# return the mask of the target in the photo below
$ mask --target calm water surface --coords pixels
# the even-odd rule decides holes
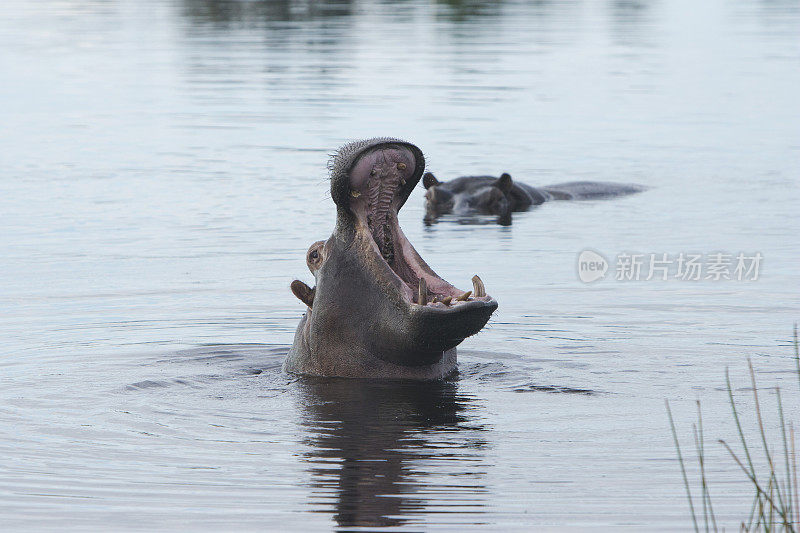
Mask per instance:
[[[719,520],[733,529],[750,509],[742,475],[714,440],[731,437],[723,370],[729,366],[748,421],[746,357],[752,357],[761,386],[782,385],[788,413],[800,412],[792,367],[791,328],[800,315],[798,254],[800,141],[800,5],[778,0],[519,2],[304,2],[11,0],[0,6],[0,336],[0,521],[9,529],[303,529],[361,528],[512,530],[516,529],[685,530],[691,525],[663,404],[669,398],[687,447],[697,398],[704,404],[710,478]],[[312,281],[303,261],[307,245],[330,234],[335,220],[324,171],[329,152],[347,140],[376,135],[402,136],[420,145],[438,177],[503,172],[537,185],[577,179],[635,182],[650,187],[642,194],[612,201],[547,204],[501,227],[488,220],[447,220],[425,227],[421,186],[400,214],[405,233],[436,271],[463,288],[477,272],[501,305],[486,331],[462,344],[459,378],[439,385],[297,379],[279,370],[303,308],[287,289],[292,278]],[[587,247],[603,253],[760,252],[765,256],[758,281],[578,281],[576,255]],[[769,429],[774,430],[774,397],[764,392]]]

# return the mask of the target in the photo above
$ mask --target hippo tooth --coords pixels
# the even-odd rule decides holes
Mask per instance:
[[[427,305],[427,287],[425,279],[421,278],[419,281],[418,294],[418,305]]]
[[[434,296],[432,300],[431,299],[431,303],[435,303],[439,302],[439,300],[438,296]]]
[[[452,300],[452,298],[451,296],[447,296],[441,300],[441,302],[448,306],[449,306]]]
[[[475,297],[482,297],[486,296],[485,288],[483,283],[479,276],[475,275],[472,279],[473,286],[474,292]]]
[[[406,168],[406,164],[401,162],[397,164],[397,168],[400,170],[405,170]]]
[[[472,293],[472,291],[468,291],[463,294],[457,297],[456,300],[459,301],[467,301],[469,297]]]
[[[353,198],[358,198],[361,194],[360,192],[355,190],[351,190],[351,193],[350,193]]]

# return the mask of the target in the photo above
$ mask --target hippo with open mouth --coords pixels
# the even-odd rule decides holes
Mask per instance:
[[[329,164],[332,198],[336,204],[337,220],[333,234],[328,240],[315,243],[308,249],[306,261],[317,282],[313,289],[296,279],[290,289],[308,308],[296,331],[294,342],[284,363],[284,371],[308,375],[375,378],[440,379],[456,370],[456,345],[481,330],[497,307],[497,302],[487,294],[481,279],[475,275],[471,292],[458,289],[436,274],[423,260],[402,232],[397,215],[423,174],[425,163],[422,152],[412,144],[392,138],[377,138],[347,144],[336,153]]]

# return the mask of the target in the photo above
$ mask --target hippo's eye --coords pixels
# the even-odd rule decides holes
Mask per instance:
[[[305,257],[307,265],[312,272],[314,272],[320,268],[324,261],[324,249],[325,241],[317,241],[309,247]]]

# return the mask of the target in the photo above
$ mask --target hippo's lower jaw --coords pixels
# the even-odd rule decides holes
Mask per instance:
[[[311,306],[299,327],[285,366],[288,371],[310,374],[355,377],[392,377],[437,378],[455,370],[455,345],[482,329],[497,306],[496,301],[487,295],[479,277],[473,277],[473,291],[460,290],[436,274],[422,259],[400,229],[397,214],[424,170],[424,160],[420,151],[412,145],[397,140],[377,139],[345,146],[334,159],[332,166],[332,195],[337,206],[337,225],[333,235],[317,252],[318,263],[308,263],[317,281],[317,288],[294,291]]]

